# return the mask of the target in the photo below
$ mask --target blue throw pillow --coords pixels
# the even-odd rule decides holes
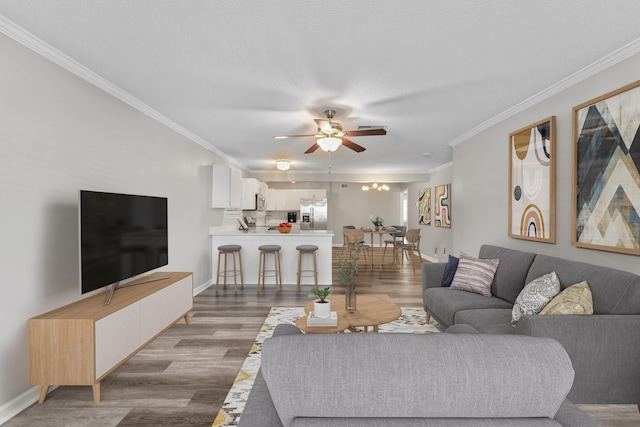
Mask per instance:
[[[448,262],[444,272],[443,277],[441,284],[442,287],[448,287],[451,285],[457,269],[459,261],[459,258],[454,256],[449,255]]]

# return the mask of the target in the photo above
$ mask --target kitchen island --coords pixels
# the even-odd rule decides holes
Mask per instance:
[[[258,277],[259,255],[258,247],[267,244],[276,244],[282,246],[280,252],[282,281],[283,286],[295,286],[297,279],[298,252],[295,246],[302,245],[318,245],[317,257],[318,281],[319,286],[332,286],[332,253],[333,231],[323,230],[301,230],[295,226],[290,233],[283,233],[263,227],[257,226],[245,231],[223,227],[210,227],[210,233],[212,240],[212,264],[213,284],[216,280],[218,247],[221,245],[238,244],[242,246],[241,254],[242,258],[244,285],[257,286]],[[302,270],[313,270],[312,258],[308,256],[303,256]],[[275,288],[275,282],[274,277],[266,277],[266,289]],[[302,277],[302,285],[314,285],[313,277]],[[267,269],[272,270],[273,265],[272,257],[268,257]]]

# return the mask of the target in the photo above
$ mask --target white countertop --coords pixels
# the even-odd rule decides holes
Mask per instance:
[[[240,236],[244,235],[251,236],[274,236],[276,235],[285,237],[302,236],[307,236],[312,235],[316,237],[326,236],[329,237],[333,237],[335,233],[331,230],[301,230],[297,227],[293,227],[292,231],[288,233],[280,233],[275,226],[273,230],[268,230],[269,227],[265,226],[256,226],[244,231],[236,228],[222,227],[210,227],[209,234],[213,236]]]

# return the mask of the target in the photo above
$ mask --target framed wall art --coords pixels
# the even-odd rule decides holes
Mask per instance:
[[[451,228],[451,184],[435,186],[435,193],[434,224],[436,227]]]
[[[418,214],[419,224],[426,225],[431,225],[431,187],[428,188],[420,189],[418,196]]]
[[[572,242],[574,246],[594,249],[640,255],[640,98],[640,80],[573,108],[573,151]]]
[[[555,147],[555,117],[552,116],[509,134],[509,201],[508,208],[509,226],[508,235],[512,238],[531,240],[549,243],[555,243],[555,166],[556,162]]]

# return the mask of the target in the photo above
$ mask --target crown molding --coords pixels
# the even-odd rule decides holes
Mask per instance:
[[[554,84],[499,114],[464,133],[448,143],[449,147],[454,147],[476,135],[517,114],[573,86],[617,64],[636,54],[640,53],[640,37],[609,54]]]
[[[217,155],[229,163],[242,169],[247,169],[236,160],[230,157],[209,142],[170,119],[132,95],[71,58],[62,52],[0,15],[0,32],[56,64],[60,66],[151,118]]]

